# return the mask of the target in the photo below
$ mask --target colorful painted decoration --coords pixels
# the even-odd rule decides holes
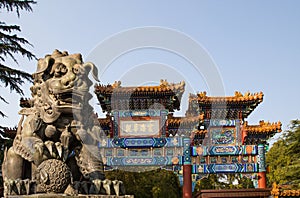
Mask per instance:
[[[258,171],[258,165],[255,163],[250,163],[244,164],[235,163],[231,164],[210,164],[196,165],[192,165],[192,173],[200,173],[204,174],[219,173],[253,173]]]
[[[231,146],[222,146],[216,145],[218,146],[211,146],[209,147],[205,146],[199,147],[193,146],[191,149],[192,153],[190,154],[193,156],[215,156],[234,155],[256,155],[258,154],[257,147],[256,145],[251,145]]]
[[[217,126],[215,127],[224,126],[236,126],[236,120],[228,119],[224,120],[226,119],[211,119],[210,122],[209,126],[212,127]]]
[[[235,144],[235,129],[233,128],[212,128],[210,129],[211,137],[211,144],[214,145],[222,144],[224,145]]]

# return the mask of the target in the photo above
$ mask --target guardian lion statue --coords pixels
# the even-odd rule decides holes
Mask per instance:
[[[119,191],[114,193],[119,196],[121,187],[122,181],[108,181],[104,176],[103,164],[98,150],[97,143],[101,139],[107,137],[103,133],[98,122],[97,117],[89,103],[92,95],[88,92],[93,83],[88,76],[91,71],[95,81],[99,81],[97,68],[91,62],[83,63],[81,54],[70,54],[56,50],[52,54],[38,60],[37,70],[33,75],[34,84],[31,88],[32,95],[32,99],[27,100],[27,105],[20,110],[21,118],[17,129],[17,133],[12,147],[5,151],[4,161],[2,167],[5,196],[14,195],[25,195],[39,193],[65,193],[73,195],[78,193],[87,194],[98,194],[102,192],[105,194],[110,194],[114,191]]]

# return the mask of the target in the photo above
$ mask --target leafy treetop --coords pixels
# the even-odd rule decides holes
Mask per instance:
[[[9,59],[13,60],[14,63],[18,65],[18,60],[14,57],[18,54],[21,55],[29,60],[35,59],[36,58],[34,54],[26,49],[25,48],[26,45],[32,46],[26,39],[18,36],[15,32],[20,32],[21,30],[20,26],[16,25],[8,25],[4,22],[0,20],[0,86],[8,87],[11,92],[14,91],[22,96],[24,94],[21,88],[24,82],[24,80],[31,81],[32,79],[31,75],[24,71],[15,69],[10,65],[6,65],[6,61]],[[32,5],[37,2],[30,0],[0,0],[0,10],[5,10],[8,12],[16,12],[18,17],[20,17],[20,10],[32,11]],[[0,93],[0,101],[8,103],[3,96]],[[5,115],[0,109],[0,116],[4,117]]]

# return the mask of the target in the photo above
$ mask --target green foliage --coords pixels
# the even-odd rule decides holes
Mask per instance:
[[[105,174],[107,179],[117,179],[123,181],[126,190],[126,194],[134,195],[135,198],[162,198],[160,197],[169,198],[174,198],[178,197],[178,198],[182,196],[178,176],[172,172],[161,169],[152,171],[139,173],[135,172],[127,172],[119,170],[107,171]]]
[[[34,55],[23,47],[27,45],[31,45],[27,40],[16,35],[15,32],[21,32],[20,26],[16,25],[8,25],[4,22],[0,20],[0,86],[9,87],[10,91],[14,91],[19,94],[23,96],[23,91],[21,87],[25,80],[30,81],[32,80],[31,75],[25,72],[20,70],[14,69],[10,66],[5,64],[8,59],[12,60],[15,64],[19,64],[15,56],[20,55],[30,60],[36,57]],[[32,11],[31,5],[37,2],[27,0],[0,0],[0,10],[5,10],[8,12],[16,12],[18,17],[20,16],[20,10]],[[0,101],[8,103],[3,96],[0,95]],[[4,117],[6,115],[0,110],[0,116]]]
[[[201,190],[208,189],[237,189],[254,188],[252,180],[248,178],[244,177],[243,178],[241,174],[211,174],[206,177],[204,177],[200,180],[197,183],[195,189],[195,193]]]
[[[219,185],[218,183],[218,179],[216,174],[211,174],[206,177],[204,177],[200,180],[198,180],[194,191],[197,192],[201,190],[202,189],[217,189],[215,188]]]
[[[18,62],[15,55],[20,55],[30,60],[36,57],[34,55],[23,47],[27,45],[31,45],[27,40],[17,35],[16,32],[20,32],[21,30],[20,26],[16,25],[8,25],[4,22],[0,20],[0,87],[4,86],[5,87],[23,96],[23,91],[21,87],[25,80],[30,81],[32,80],[31,75],[21,70],[13,69],[11,65],[6,65],[7,61],[12,60],[18,66]],[[6,10],[8,12],[15,12],[19,18],[21,10],[32,11],[31,5],[37,3],[30,0],[0,0],[0,11]],[[5,134],[2,127],[0,126],[0,164],[3,162],[4,150],[7,146],[8,149],[12,144],[12,140],[10,139],[2,138]],[[0,92],[0,102],[8,103],[5,99]],[[3,186],[2,177],[0,177],[0,186]],[[0,109],[0,116],[4,117],[5,115]]]
[[[19,18],[20,15],[20,10],[31,11],[32,11],[32,9],[31,4],[35,4],[37,2],[30,0],[1,0],[0,3],[0,9],[5,9],[9,12],[17,11],[16,12]]]
[[[270,171],[267,175],[268,180],[268,184],[271,188],[272,183],[275,182],[278,184],[292,184],[296,189],[300,187],[300,120],[294,120],[291,123],[290,129],[285,132],[283,137],[275,143],[269,151],[266,156],[266,161],[269,167]]]
[[[7,149],[11,147],[13,143],[13,140],[11,139],[2,139],[1,137],[0,142],[0,164],[2,164],[4,155],[4,151],[7,147]]]

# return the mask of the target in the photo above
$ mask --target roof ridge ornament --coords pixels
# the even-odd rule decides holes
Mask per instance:
[[[112,84],[112,88],[120,88],[121,86],[121,81],[116,81]]]

